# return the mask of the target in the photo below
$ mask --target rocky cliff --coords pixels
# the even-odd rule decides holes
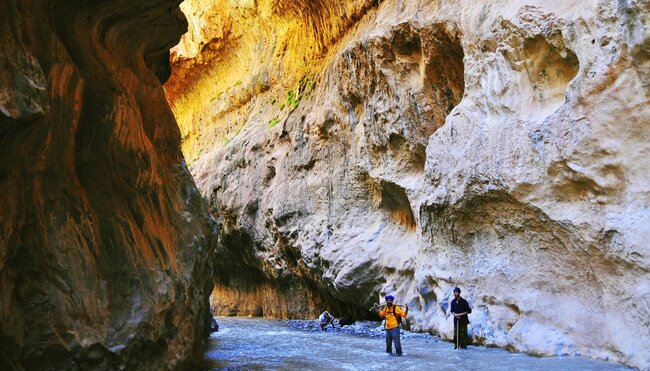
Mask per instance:
[[[165,88],[182,132],[183,148],[199,187],[223,227],[212,306],[221,313],[308,317],[328,305],[347,315],[363,311],[382,294],[391,293],[412,307],[411,328],[451,338],[452,322],[448,314],[452,288],[459,285],[473,307],[471,331],[475,342],[536,354],[583,354],[647,369],[650,362],[650,274],[650,191],[649,19],[650,1],[368,1],[214,1],[190,0],[183,4],[191,29],[172,52],[173,74]]]
[[[6,370],[115,370],[122,369],[155,370],[185,368],[205,336],[209,325],[207,309],[211,287],[209,257],[215,229],[180,152],[180,133],[161,86],[170,74],[169,48],[178,42],[188,25],[175,0],[130,2],[119,0],[96,2],[69,0],[0,1],[0,184],[0,369]]]

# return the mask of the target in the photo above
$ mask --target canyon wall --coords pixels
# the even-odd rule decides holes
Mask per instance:
[[[622,362],[646,370],[650,362],[650,247],[650,200],[649,9],[649,1],[363,1],[188,1],[183,4],[191,29],[172,52],[173,75],[164,87],[179,125],[191,172],[222,229],[212,306],[218,313],[310,317],[327,308],[337,315],[359,315],[388,292],[412,307],[408,327],[450,338],[453,325],[448,311],[454,285],[460,287],[473,308],[471,330],[474,342],[535,354],[579,354]]]
[[[0,190],[0,367],[4,370],[158,370],[187,368],[209,332],[208,298],[212,288],[210,258],[216,230],[180,152],[180,133],[161,86],[170,74],[169,51],[188,27],[176,0],[133,2],[118,0],[100,2],[44,0],[0,1]]]

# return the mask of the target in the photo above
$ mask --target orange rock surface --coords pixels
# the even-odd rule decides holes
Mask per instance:
[[[91,3],[79,1],[7,1],[0,2],[0,152],[0,369],[121,369],[156,370],[186,367],[205,338],[209,323],[207,298],[212,287],[208,255],[215,231],[180,152],[179,131],[160,84],[169,76],[169,48],[177,43],[187,24],[175,1],[108,1]]]

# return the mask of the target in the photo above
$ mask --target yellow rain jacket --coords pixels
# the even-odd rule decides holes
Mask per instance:
[[[394,305],[389,308],[385,305],[379,312],[380,317],[385,318],[385,329],[389,330],[395,328],[399,326],[396,316],[407,317],[406,312],[399,306]]]

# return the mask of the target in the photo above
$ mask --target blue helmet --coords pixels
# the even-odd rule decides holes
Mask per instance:
[[[394,300],[394,297],[392,295],[387,295],[386,297],[385,295],[385,300],[392,300],[390,301]]]

